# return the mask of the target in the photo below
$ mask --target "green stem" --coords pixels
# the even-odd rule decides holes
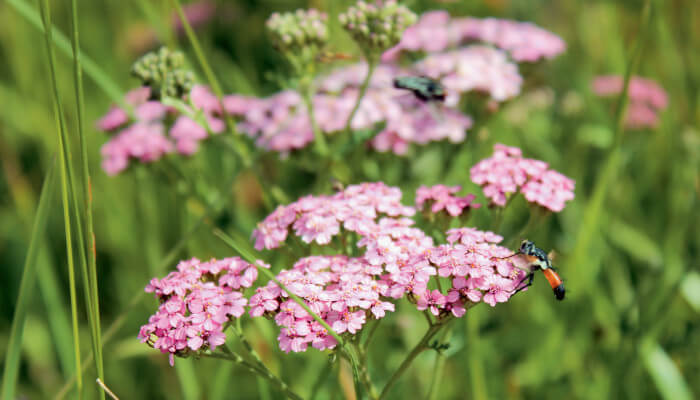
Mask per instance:
[[[390,378],[379,396],[379,400],[386,398],[391,388],[396,384],[398,380],[405,372],[419,354],[429,348],[429,341],[453,318],[449,316],[443,320],[429,327],[423,337],[416,345],[406,357],[399,367]]]
[[[45,232],[56,181],[55,162],[52,162],[47,170],[35,216],[31,233],[29,245],[26,256],[13,317],[7,349],[2,377],[2,390],[1,394],[3,400],[10,400],[15,398],[16,381],[18,376],[23,334],[30,301],[33,296],[32,292],[36,281],[37,260]]]
[[[432,374],[431,383],[429,387],[428,398],[430,400],[435,399],[438,393],[438,389],[442,375],[446,358],[441,352],[436,352],[436,356]],[[441,336],[440,342],[444,343],[449,340],[452,332],[449,326],[448,326]]]
[[[587,262],[589,249],[593,240],[599,233],[599,225],[608,190],[616,176],[622,154],[621,147],[625,132],[624,127],[626,110],[628,103],[628,95],[630,79],[637,71],[641,58],[644,42],[651,23],[651,0],[646,0],[641,14],[641,24],[632,55],[625,72],[623,88],[619,98],[616,113],[615,138],[614,145],[610,151],[603,167],[596,180],[592,195],[584,211],[575,240],[576,245],[572,252],[571,261],[571,270],[580,269]],[[592,279],[592,274],[580,276],[585,279]],[[589,284],[581,279],[581,288]]]
[[[133,116],[133,111],[131,106],[124,101],[124,96],[123,92],[115,82],[90,58],[81,52],[79,59],[86,73],[110,98],[129,114]],[[45,32],[45,27],[42,22],[41,17],[25,2],[21,0],[7,0],[7,4],[11,5],[15,10],[35,28]],[[59,50],[67,56],[71,55],[71,46],[66,36],[59,31],[54,26],[51,39]]]
[[[66,238],[66,246],[69,281],[69,288],[71,307],[73,338],[73,344],[75,356],[75,365],[77,379],[78,397],[82,398],[82,374],[78,316],[74,256],[70,211],[69,190],[69,173],[70,161],[67,152],[67,136],[65,130],[65,123],[61,106],[57,85],[55,65],[55,57],[52,45],[52,34],[50,12],[48,0],[43,0],[39,3],[41,18],[44,28],[44,36],[49,65],[49,72],[52,90],[54,115],[58,136],[61,173],[61,189],[63,207],[64,227]],[[79,221],[76,226],[80,228]]]
[[[368,88],[374,71],[377,65],[377,61],[375,57],[367,57],[368,70],[365,78],[360,88],[359,94],[355,104],[346,122],[345,127],[345,131],[351,135],[351,127],[352,121],[357,113]],[[355,139],[353,134],[351,141],[355,144]]]
[[[328,365],[320,371],[320,373],[317,378],[313,385],[309,396],[309,400],[314,400],[318,394],[318,393],[332,371],[334,367],[335,363],[328,363]]]
[[[319,156],[323,157],[327,157],[328,153],[328,147],[325,138],[324,133],[321,131],[315,118],[313,100],[313,85],[311,82],[307,82],[300,86],[302,98],[305,104],[314,136],[315,149]]]
[[[369,375],[367,359],[367,353],[361,350],[361,347],[356,344],[352,344],[359,355],[358,359],[359,363],[358,367],[359,371],[359,376],[361,381],[369,395],[370,399],[375,400],[378,398],[378,394],[375,388],[372,383],[371,379]]]
[[[467,325],[467,333],[470,349],[468,357],[470,377],[473,395],[473,398],[477,400],[485,400],[489,398],[485,384],[485,376],[481,356],[479,342],[479,325],[478,314],[473,313],[466,321]]]
[[[175,10],[181,20],[187,36],[193,48],[198,61],[204,72],[208,82],[217,98],[228,129],[232,134],[234,138],[234,144],[244,166],[249,168],[252,164],[252,160],[250,155],[250,151],[245,143],[240,139],[240,135],[237,133],[235,125],[230,116],[226,111],[223,102],[223,92],[219,83],[203,52],[200,44],[189,22],[186,17],[178,0],[170,0],[172,6]]]
[[[288,387],[288,385],[275,375],[270,372],[267,368],[263,366],[261,367],[247,362],[239,355],[233,352],[225,345],[221,346],[223,353],[204,353],[203,356],[213,358],[228,360],[240,365],[247,369],[251,372],[267,380],[276,387],[290,399],[295,400],[302,400],[302,397],[297,394]]]
[[[87,280],[85,284],[90,291],[88,300],[91,304],[91,321],[93,344],[93,351],[95,355],[98,378],[104,381],[104,375],[102,349],[101,326],[99,311],[99,295],[96,264],[96,246],[93,222],[92,195],[92,187],[89,169],[87,146],[85,135],[83,116],[84,112],[84,95],[82,77],[82,69],[80,61],[79,30],[78,23],[77,0],[71,0],[71,20],[72,30],[71,41],[73,56],[73,67],[77,114],[77,124],[82,163],[82,177],[85,187],[83,192],[85,206],[87,239],[85,243],[86,247],[85,252],[88,256]],[[100,398],[105,399],[105,393],[100,390]]]

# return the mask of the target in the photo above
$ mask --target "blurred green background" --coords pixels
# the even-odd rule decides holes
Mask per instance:
[[[548,161],[553,168],[577,180],[576,199],[529,236],[542,247],[559,252],[557,262],[569,292],[566,301],[556,303],[547,284],[539,277],[531,290],[496,308],[479,306],[455,323],[437,398],[513,399],[574,398],[689,398],[700,393],[700,107],[700,3],[690,0],[653,1],[651,25],[645,39],[638,74],[658,81],[669,92],[670,104],[658,129],[626,132],[621,148],[621,160],[600,213],[593,221],[583,218],[594,186],[614,143],[614,102],[594,97],[589,83],[596,74],[624,74],[640,24],[642,1],[543,1],[539,0],[435,1],[405,1],[416,12],[445,8],[455,16],[490,16],[530,21],[563,37],[568,51],[550,62],[520,68],[528,79],[523,93],[467,136],[469,151],[449,159],[445,143],[428,146],[407,162],[386,154],[380,179],[403,187],[405,202],[411,201],[411,190],[421,184],[457,183],[484,198],[468,178],[468,167],[490,153],[494,142],[522,147],[525,156]],[[175,369],[168,366],[167,357],[137,341],[138,328],[156,308],[156,300],[141,291],[151,277],[165,275],[181,257],[224,257],[234,253],[211,234],[211,225],[249,234],[265,212],[254,175],[243,174],[226,190],[224,211],[200,224],[204,209],[146,168],[136,168],[111,179],[100,168],[100,147],[108,137],[94,129],[94,123],[111,105],[110,97],[85,75],[86,121],[93,191],[102,325],[105,332],[104,355],[107,384],[123,399],[211,399],[279,397],[279,393],[259,385],[249,372],[214,360],[177,359]],[[5,354],[30,232],[43,177],[58,147],[43,36],[11,3],[23,3],[36,10],[36,2],[14,0],[0,5],[0,216],[0,353]],[[17,394],[23,398],[53,398],[73,376],[73,355],[61,197],[54,193],[46,236],[37,262],[38,276],[26,323]],[[286,1],[218,1],[215,17],[196,29],[205,51],[226,93],[266,95],[279,90],[278,77],[288,74],[264,33],[264,22],[271,12],[311,6],[336,14],[352,3],[346,0]],[[168,0],[79,1],[81,48],[125,91],[138,83],[129,76],[129,66],[138,56],[165,43],[185,50],[192,65],[197,66],[187,39],[173,31]],[[304,396],[327,365],[327,356],[315,350],[287,355],[278,351],[273,323],[245,319],[244,326],[266,362]],[[424,319],[404,301],[380,328],[370,352],[370,374],[383,384],[423,332]],[[392,398],[424,398],[435,366],[435,352],[424,352],[392,393]],[[225,165],[210,161],[220,156],[221,149],[208,148],[183,165],[206,176],[208,185],[223,186],[230,178]],[[70,58],[57,52],[58,82],[70,128],[76,117]],[[272,170],[292,198],[313,190],[306,175]],[[517,202],[508,210],[503,230],[507,235],[517,231],[527,218],[526,204]],[[54,24],[63,32],[69,32],[69,1],[52,1]],[[320,398],[342,398],[347,394],[335,378],[327,379]],[[587,228],[593,237],[582,259],[572,260],[571,254]],[[91,364],[86,373],[85,398],[96,398],[95,371]],[[91,350],[84,305],[80,304],[84,356]],[[340,49],[355,50],[337,26],[332,31]],[[271,170],[283,165],[273,157],[265,157]],[[485,221],[485,209],[475,221]]]

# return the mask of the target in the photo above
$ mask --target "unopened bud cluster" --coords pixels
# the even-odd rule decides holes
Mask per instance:
[[[274,45],[280,52],[288,54],[301,52],[307,49],[320,48],[324,46],[328,40],[327,15],[314,9],[304,10],[300,9],[294,12],[282,13],[273,13],[267,21],[266,26],[271,34]]]
[[[179,51],[172,51],[164,46],[157,51],[147,53],[134,63],[132,67],[132,75],[141,80],[144,85],[150,87],[154,95],[162,97],[180,97],[190,91],[194,83],[194,76],[192,72],[184,68],[185,60],[183,53]]]
[[[399,42],[405,29],[416,22],[417,16],[405,6],[399,4],[394,0],[389,0],[370,3],[359,1],[355,6],[351,6],[347,11],[338,17],[344,29],[348,31],[363,50],[372,53],[380,52],[392,47]]]

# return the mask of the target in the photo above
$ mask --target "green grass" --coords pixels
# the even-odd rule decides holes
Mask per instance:
[[[568,47],[563,56],[530,68],[537,77],[525,93],[471,132],[458,152],[446,145],[429,146],[412,162],[385,155],[361,166],[368,175],[401,185],[408,202],[411,190],[423,183],[459,184],[483,198],[468,178],[468,168],[490,152],[496,142],[522,147],[526,156],[548,161],[553,168],[577,180],[576,199],[561,213],[544,218],[527,236],[538,244],[559,253],[556,263],[568,289],[566,301],[555,302],[544,279],[536,277],[533,288],[504,305],[469,310],[476,317],[451,324],[450,347],[437,362],[435,352],[420,353],[387,398],[646,398],[687,399],[700,396],[700,302],[698,298],[700,254],[700,23],[700,5],[693,1],[651,1],[650,23],[642,28],[642,1],[537,1],[437,2],[418,0],[407,2],[416,11],[445,7],[455,15],[493,16],[531,21],[564,37]],[[272,11],[313,5],[337,14],[351,1],[219,2],[220,11],[213,22],[180,36],[170,29],[171,0],[149,2],[48,1],[54,30],[46,37],[36,1],[8,0],[0,5],[0,52],[7,61],[0,66],[0,233],[0,348],[4,353],[2,397],[52,398],[57,395],[90,399],[104,395],[94,381],[98,376],[121,398],[282,398],[282,392],[235,363],[222,368],[219,360],[177,360],[175,369],[168,367],[167,357],[137,342],[136,334],[158,303],[142,289],[153,276],[164,276],[179,259],[221,257],[238,254],[211,232],[215,227],[230,234],[243,252],[250,251],[249,233],[270,209],[262,203],[259,181],[279,183],[277,189],[264,184],[270,206],[314,191],[313,177],[295,172],[273,157],[251,155],[252,169],[237,161],[224,139],[178,165],[193,185],[180,188],[167,182],[159,169],[146,167],[111,179],[100,168],[100,147],[108,138],[94,129],[94,122],[136,82],[129,77],[129,64],[145,51],[159,46],[150,36],[185,50],[189,63],[220,84],[221,93],[272,94],[287,77],[283,61],[272,51],[262,25]],[[338,382],[338,368],[329,369],[327,355],[311,349],[302,354],[284,354],[276,346],[277,327],[245,317],[241,326],[263,363],[305,399],[314,391],[317,399],[343,398],[344,389],[352,388],[352,371],[343,364],[340,369],[350,381]],[[670,103],[657,130],[621,131],[617,102],[595,98],[589,87],[594,75],[629,72],[656,79],[668,92]],[[425,320],[406,302],[399,302],[396,312],[380,324],[368,354],[370,372],[380,390],[424,332]],[[503,217],[500,230],[510,239],[527,223],[528,209],[516,200]],[[354,51],[340,29],[330,28],[339,49]],[[62,153],[53,169],[56,199],[47,195],[53,155]],[[482,228],[489,228],[488,210],[478,210],[473,221]],[[430,388],[436,366],[443,372],[439,385]],[[630,68],[637,42],[641,49],[636,67]],[[535,105],[534,96],[550,92],[549,100]],[[231,337],[231,348],[244,354],[240,342]],[[91,231],[96,237],[96,253],[91,253]],[[74,278],[68,277],[68,263],[74,264]],[[572,98],[581,106],[569,111]],[[282,266],[272,257],[273,272]],[[47,59],[47,46],[57,52]]]

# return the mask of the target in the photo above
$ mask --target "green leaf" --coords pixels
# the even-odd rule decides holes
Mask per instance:
[[[4,365],[4,370],[2,380],[2,400],[11,400],[15,398],[16,379],[18,375],[21,346],[29,301],[34,297],[34,286],[36,278],[37,260],[41,247],[40,242],[43,238],[45,231],[56,180],[54,164],[52,163],[45,177],[30,239],[29,246],[25,260],[18,296],[8,342]]]
[[[692,400],[693,396],[684,378],[674,362],[659,344],[649,339],[643,341],[640,346],[640,351],[644,365],[651,377],[662,397],[668,400]]]
[[[700,273],[692,271],[685,275],[681,284],[680,289],[683,296],[688,302],[691,306],[696,312],[700,312]]]
[[[615,245],[627,253],[636,260],[646,263],[655,268],[660,268],[663,263],[663,258],[662,251],[658,244],[642,231],[618,219],[612,219],[609,224],[607,233],[610,241]]]

